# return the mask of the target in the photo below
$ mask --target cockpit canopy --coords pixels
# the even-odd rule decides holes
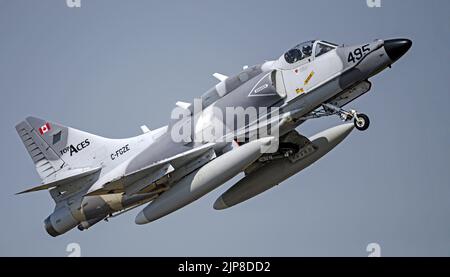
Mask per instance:
[[[286,52],[283,57],[284,57],[285,62],[289,64],[293,64],[312,56],[314,54],[315,58],[316,57],[320,56],[336,48],[338,46],[335,44],[324,41],[316,40],[311,40],[299,44],[294,47]]]
[[[297,45],[291,49],[287,51],[284,55],[286,62],[290,64],[295,63],[303,59],[311,56],[312,52],[313,45],[315,41],[311,40]]]

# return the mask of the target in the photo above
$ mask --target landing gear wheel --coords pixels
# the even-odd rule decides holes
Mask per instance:
[[[354,124],[357,129],[361,131],[362,131],[366,130],[369,126],[370,125],[370,121],[368,116],[364,114],[357,114],[355,118],[354,119]]]

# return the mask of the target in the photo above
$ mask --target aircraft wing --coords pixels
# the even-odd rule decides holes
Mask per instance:
[[[105,183],[101,188],[90,191],[85,195],[87,196],[108,194],[111,193],[120,193],[124,192],[129,195],[151,192],[152,190],[156,188],[155,182],[167,175],[181,169],[191,162],[194,162],[199,159],[207,153],[213,150],[214,143],[209,143],[190,150],[173,156],[155,163],[136,171],[127,174],[113,180]],[[184,169],[188,174],[189,170]]]
[[[247,167],[244,172],[247,175],[254,171],[263,166],[265,162],[272,160],[286,157],[286,154],[289,153],[289,159],[293,162],[304,158],[310,155],[319,149],[306,137],[299,133],[295,130],[293,130],[288,133],[280,138],[280,142],[279,147],[276,153],[271,153],[263,154],[262,157]]]

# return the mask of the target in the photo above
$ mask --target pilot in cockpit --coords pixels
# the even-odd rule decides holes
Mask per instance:
[[[307,57],[311,56],[312,52],[312,46],[310,45],[307,45],[303,46],[302,51],[305,59],[306,56]]]
[[[310,40],[299,44],[287,51],[284,55],[284,61],[289,64],[293,64],[305,59],[313,56],[318,57],[336,48],[338,45],[324,41]]]
[[[310,41],[299,44],[285,53],[284,57],[287,63],[291,64],[294,63],[311,56],[312,54],[313,45],[314,41]]]

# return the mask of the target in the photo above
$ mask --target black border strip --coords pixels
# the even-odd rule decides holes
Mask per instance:
[[[225,276],[246,274],[277,275],[284,273],[311,273],[334,274],[338,273],[363,274],[410,273],[444,273],[449,277],[450,269],[450,258],[326,258],[298,258],[240,257],[236,258],[230,257],[203,257],[143,258],[66,258],[0,258],[0,273],[15,273],[34,274],[38,273],[65,274],[61,276],[73,274],[78,276],[86,274],[102,274],[109,273],[122,275],[135,273],[156,274],[160,273],[169,274],[189,275],[194,274],[198,276],[207,275],[205,272],[179,272],[180,265],[197,265],[199,269],[201,264],[212,264],[212,270],[208,275],[221,275]]]

